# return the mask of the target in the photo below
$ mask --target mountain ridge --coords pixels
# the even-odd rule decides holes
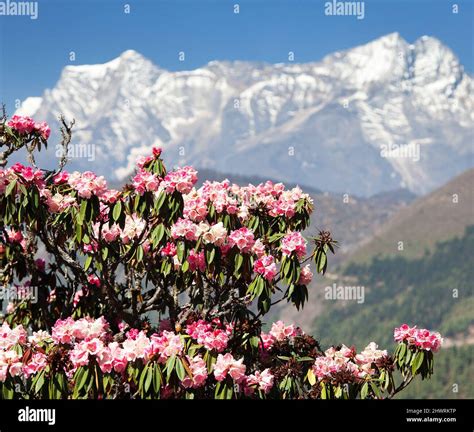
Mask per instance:
[[[124,179],[132,170],[136,157],[149,152],[152,145],[160,145],[172,164],[189,164],[218,171],[270,177],[311,185],[324,190],[367,196],[404,187],[418,194],[425,193],[474,165],[471,142],[474,117],[473,82],[452,51],[435,38],[423,37],[409,45],[398,33],[391,33],[367,44],[325,56],[321,61],[305,63],[271,63],[238,61],[212,61],[194,70],[171,72],[157,66],[136,51],[127,50],[118,57],[101,65],[69,65],[64,68],[55,88],[45,91],[41,99],[27,99],[17,112],[54,123],[59,113],[76,120],[75,144],[95,145],[97,157],[93,164],[94,170],[115,180]],[[381,157],[381,144],[404,149],[420,148],[420,161],[397,155]],[[90,161],[74,159],[72,164],[78,169],[90,168]]]

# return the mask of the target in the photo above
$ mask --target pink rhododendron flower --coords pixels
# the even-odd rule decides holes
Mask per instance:
[[[246,386],[254,386],[261,390],[266,394],[269,393],[273,386],[274,382],[274,376],[268,368],[261,372],[257,371],[253,374],[252,374],[247,377]]]
[[[25,116],[14,115],[7,124],[8,126],[22,135],[24,134],[28,134],[32,133],[35,129],[35,124],[34,120],[29,117]]]
[[[197,235],[198,229],[197,225],[192,222],[192,221],[180,218],[176,222],[171,228],[171,235],[173,239],[182,238],[192,241],[197,239]]]
[[[252,252],[258,257],[256,258],[262,258],[265,254],[266,253],[265,246],[260,239],[257,239],[254,244],[252,248]]]
[[[108,190],[104,191],[101,196],[101,201],[110,204],[114,204],[119,198],[121,194],[121,192],[113,189]]]
[[[214,375],[217,381],[222,381],[229,375],[237,383],[239,383],[245,379],[245,375],[246,367],[243,363],[243,358],[239,360],[235,360],[231,353],[224,354],[219,354],[216,361],[214,365]]]
[[[17,344],[22,344],[26,342],[27,338],[27,334],[25,330],[21,324],[11,329],[9,325],[5,321],[0,328],[0,349],[8,350],[12,347]]]
[[[210,323],[203,320],[199,320],[188,325],[186,329],[187,334],[188,334],[200,344],[202,344],[207,350],[215,350],[218,352],[222,352],[227,346],[231,330],[230,328],[224,329],[218,327],[221,327],[220,322]]]
[[[186,194],[190,192],[194,185],[197,181],[197,171],[193,168],[189,166],[184,166],[186,167],[179,168],[174,171],[170,172],[164,177],[161,187],[169,194],[173,193],[176,190],[182,194]]]
[[[290,256],[294,252],[298,258],[304,257],[306,253],[306,241],[303,237],[299,232],[291,232],[285,236],[282,240],[281,244],[281,248],[283,255]]]
[[[436,332],[432,332],[426,329],[417,329],[416,326],[410,327],[406,324],[404,324],[394,330],[394,338],[396,342],[406,341],[409,346],[413,346],[420,349],[430,351],[437,352],[440,348],[443,342],[443,338],[441,337],[440,333]]]
[[[61,171],[61,172],[55,175],[53,179],[53,183],[56,185],[60,184],[67,183],[69,178],[69,173],[66,171]]]
[[[269,333],[278,341],[281,341],[287,338],[297,336],[302,334],[301,329],[292,325],[286,326],[282,321],[278,321],[273,324]]]
[[[168,242],[161,250],[160,252],[162,256],[170,256],[172,257],[176,255],[177,251],[176,246],[174,243]]]
[[[193,358],[186,356],[192,376],[186,375],[182,381],[182,385],[186,388],[197,388],[202,387],[205,383],[207,379],[208,375],[207,367],[205,361],[198,355]]]
[[[100,288],[101,284],[100,280],[97,276],[93,275],[88,275],[87,279],[89,284],[94,286],[98,288]]]
[[[376,372],[376,369],[372,367],[374,363],[376,366],[380,361],[388,356],[387,350],[379,350],[378,346],[375,342],[371,342],[369,345],[367,345],[363,351],[355,356],[355,359],[361,370],[359,376],[372,375]]]
[[[120,235],[121,239],[124,244],[128,244],[134,239],[140,236],[145,228],[146,222],[135,214],[131,216],[126,214],[125,225]]]
[[[107,192],[107,185],[105,180],[103,176],[97,176],[92,172],[88,171],[81,173],[76,171],[69,175],[68,182],[71,187],[76,190],[81,198],[89,199],[93,195],[100,197]]]
[[[133,361],[139,358],[145,358],[149,350],[150,344],[150,340],[144,332],[140,332],[134,340],[129,338],[124,341],[122,345],[127,361]]]
[[[204,251],[201,251],[198,253],[193,249],[192,248],[187,259],[189,266],[190,270],[193,271],[200,270],[198,271],[204,272],[206,268],[206,263],[204,253]]]
[[[146,192],[152,192],[157,191],[160,184],[160,179],[154,174],[144,170],[140,170],[135,176],[132,183],[134,188],[138,194],[142,195]]]
[[[236,246],[242,253],[246,253],[251,250],[255,243],[254,235],[252,231],[245,227],[236,230],[231,232],[228,238],[229,243],[231,247]]]
[[[44,353],[38,352],[33,354],[29,362],[29,363],[23,365],[22,370],[26,378],[27,378],[34,374],[41,371],[46,367],[47,363],[47,357]]]
[[[227,230],[224,226],[222,222],[218,222],[218,223],[211,226],[203,235],[203,240],[205,243],[209,243],[213,244],[218,247],[224,245],[227,235]]]
[[[151,342],[150,346],[146,350],[146,354],[148,358],[158,353],[158,361],[161,363],[165,363],[168,358],[173,356],[177,356],[181,354],[184,348],[181,339],[180,335],[169,331],[163,331],[161,335],[155,334],[150,337]]]
[[[312,280],[313,274],[310,269],[310,265],[309,264],[302,268],[301,269],[300,275],[299,279],[298,284],[303,285],[308,285],[310,284]]]
[[[267,255],[255,261],[254,266],[254,271],[262,276],[269,281],[272,281],[275,276],[278,272],[273,256]]]
[[[39,123],[35,123],[34,126],[35,131],[46,141],[49,137],[51,132],[49,125],[45,122],[41,122]]]
[[[200,222],[204,220],[207,216],[208,212],[207,200],[206,200],[198,195],[197,191],[193,189],[189,194],[183,196],[184,203],[183,214],[184,218],[189,219],[195,222]]]

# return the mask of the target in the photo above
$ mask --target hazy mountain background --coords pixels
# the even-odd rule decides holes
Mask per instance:
[[[149,152],[151,144],[163,146],[168,164],[188,164],[232,174],[259,175],[316,187],[322,190],[367,196],[404,187],[415,193],[425,193],[443,184],[454,176],[473,166],[472,129],[474,121],[473,81],[451,50],[434,37],[423,36],[411,45],[396,32],[364,45],[330,55],[318,62],[275,64],[215,61],[192,71],[169,72],[155,65],[135,51],[126,51],[116,59],[103,64],[65,67],[56,85],[39,97],[28,98],[18,112],[48,121],[54,125],[59,114],[76,119],[75,144],[95,145],[96,157],[92,162],[85,158],[73,159],[72,167],[82,169],[92,168],[112,180],[121,180],[131,173],[137,155]],[[381,157],[382,146],[420,151],[420,159],[405,157]],[[45,163],[51,163],[53,150],[42,157]]]

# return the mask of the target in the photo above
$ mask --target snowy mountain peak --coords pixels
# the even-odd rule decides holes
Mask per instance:
[[[472,130],[474,123],[473,82],[452,51],[435,38],[425,36],[410,44],[397,33],[391,33],[366,44],[329,55],[319,62],[275,64],[239,61],[213,61],[196,70],[173,72],[162,70],[135,50],[127,50],[118,57],[103,64],[66,66],[54,88],[45,91],[41,98],[28,98],[18,111],[55,124],[58,114],[76,119],[75,144],[94,145],[96,159],[71,158],[71,169],[92,169],[112,179],[122,179],[131,173],[137,156],[147,153],[152,145],[161,145],[170,164],[191,164],[224,172],[265,176],[309,185],[328,190],[367,195],[403,186],[417,193],[427,192],[473,165]]]

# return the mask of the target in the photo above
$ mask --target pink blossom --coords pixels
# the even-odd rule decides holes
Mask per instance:
[[[193,358],[186,356],[192,375],[191,377],[187,375],[185,377],[182,381],[182,385],[186,388],[198,388],[204,385],[207,379],[208,375],[207,367],[205,361],[198,355]]]
[[[203,235],[203,240],[205,243],[209,243],[213,244],[218,247],[224,245],[227,235],[227,230],[224,226],[222,222],[218,222],[218,223],[211,226]]]
[[[299,279],[298,284],[303,285],[308,285],[310,284],[312,280],[313,274],[310,269],[310,265],[309,264],[304,267],[301,270]]]
[[[281,320],[274,323],[273,324],[269,333],[278,341],[281,341],[287,338],[297,336],[302,334],[301,329],[292,325],[286,326]]]
[[[83,366],[87,366],[89,363],[89,353],[87,349],[87,343],[82,342],[75,345],[72,351],[70,351],[69,357],[71,361],[75,368]]]
[[[157,191],[160,184],[160,179],[154,174],[144,170],[140,170],[133,179],[133,186],[138,194],[142,195],[146,192],[152,192]]]
[[[150,347],[150,340],[142,330],[135,339],[128,338],[124,341],[122,345],[127,361],[133,361],[139,358],[145,358],[148,354]]]
[[[103,176],[97,176],[92,172],[88,171],[81,173],[76,171],[69,175],[68,182],[71,187],[76,190],[81,198],[89,199],[93,195],[100,197],[107,192],[107,185],[105,180]]]
[[[16,131],[21,135],[25,134],[29,134],[35,130],[35,124],[34,120],[29,117],[25,116],[14,115],[8,123],[7,123],[9,127]]]
[[[8,350],[12,347],[17,344],[24,344],[27,339],[27,334],[25,330],[21,324],[11,329],[9,325],[4,321],[0,329],[0,349]]]
[[[135,214],[131,215],[126,215],[125,225],[120,235],[121,239],[124,244],[128,244],[134,239],[140,236],[145,228],[146,222]]]
[[[254,244],[252,248],[252,252],[258,257],[256,258],[261,258],[265,255],[266,251],[265,250],[265,246],[260,239],[257,239]]]
[[[197,171],[193,168],[189,166],[184,166],[186,167],[179,168],[174,171],[168,173],[164,178],[161,187],[169,194],[173,193],[176,190],[182,194],[186,194],[190,192],[194,185],[197,181]]]
[[[101,196],[101,201],[110,204],[114,204],[119,198],[121,194],[121,192],[114,189],[110,189],[103,192]]]
[[[281,248],[283,255],[288,256],[295,252],[296,256],[300,259],[305,256],[306,252],[306,241],[303,237],[299,232],[290,232],[283,238],[281,244]]]
[[[254,266],[254,271],[262,276],[269,281],[272,281],[275,276],[278,272],[273,256],[267,255],[255,261]]]
[[[411,327],[406,324],[402,324],[399,328],[395,328],[394,333],[394,339],[398,342],[406,341],[409,346],[413,346],[420,349],[430,351],[437,352],[440,348],[444,340],[438,332],[432,332],[426,329],[417,329],[416,326]]]
[[[274,376],[268,368],[261,372],[257,371],[253,374],[252,374],[247,377],[246,386],[255,386],[266,394],[269,393],[273,386],[274,382]]]
[[[45,368],[47,364],[47,356],[40,352],[38,352],[33,354],[29,362],[23,365],[23,373],[27,379],[30,376],[39,372]]]
[[[149,155],[150,156],[141,156],[137,158],[136,162],[136,166],[140,169],[141,169],[145,168],[148,164],[154,160],[154,157]]]
[[[76,307],[79,303],[81,299],[84,295],[84,291],[81,289],[80,289],[76,291],[73,300],[73,306]]]
[[[110,354],[112,358],[112,363],[113,367],[116,372],[123,372],[126,368],[128,363],[127,356],[125,350],[121,348],[117,342],[111,342],[108,347],[110,351]]]
[[[165,363],[168,358],[173,356],[177,356],[181,354],[184,348],[181,339],[180,335],[169,331],[164,330],[161,335],[155,334],[151,336],[151,345],[147,348],[146,352],[147,358],[157,354],[159,355],[158,360],[161,363]]]
[[[172,257],[176,255],[177,253],[176,245],[174,243],[168,242],[161,250],[160,252],[162,256],[170,256]]]
[[[228,238],[230,247],[235,246],[243,253],[249,252],[255,243],[254,235],[252,231],[245,227],[236,230],[231,232]]]
[[[193,249],[192,248],[187,259],[189,266],[190,270],[194,272],[194,271],[198,270],[202,272],[204,272],[206,268],[206,263],[204,253],[204,251],[201,251],[198,253]]]
[[[45,122],[41,122],[39,123],[35,123],[34,128],[37,133],[46,141],[49,137],[51,132],[49,125]]]
[[[227,346],[231,329],[222,329],[220,321],[210,323],[203,320],[199,320],[188,325],[186,329],[187,334],[188,334],[200,344],[209,350],[215,350],[218,352],[222,352]]]
[[[226,353],[225,355],[221,354],[218,355],[216,362],[214,365],[214,375],[217,381],[222,381],[229,375],[235,382],[239,383],[245,379],[245,375],[246,367],[243,363],[243,358],[239,360],[235,360],[231,353]]]
[[[363,377],[366,375],[373,375],[378,371],[373,367],[374,363],[376,366],[380,361],[388,356],[387,350],[379,350],[378,345],[374,342],[372,342],[368,345],[367,345],[363,351],[355,356],[355,361],[359,366],[361,370],[359,376]]]
[[[88,275],[87,278],[89,284],[95,286],[96,288],[100,288],[101,284],[100,280],[97,276],[90,274],[92,275]]]
[[[204,220],[207,216],[208,212],[207,200],[199,196],[197,192],[193,189],[189,194],[183,196],[184,204],[183,214],[184,218],[189,219],[195,222],[200,222]]]
[[[54,184],[57,185],[62,184],[68,182],[69,177],[69,173],[65,171],[63,171],[54,176],[53,181]]]
[[[195,224],[189,220],[180,218],[175,222],[171,228],[171,235],[173,239],[182,238],[192,241],[197,239],[197,233],[198,229],[196,224]]]

